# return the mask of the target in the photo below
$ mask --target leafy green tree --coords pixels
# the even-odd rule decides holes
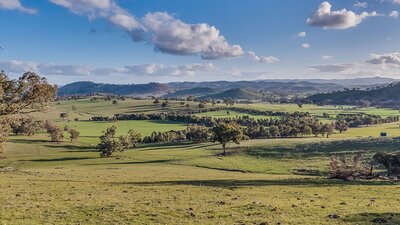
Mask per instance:
[[[123,144],[122,146],[120,141],[116,140],[115,139],[116,128],[117,127],[113,126],[109,128],[108,128],[100,138],[100,143],[98,144],[97,149],[100,153],[101,158],[102,157],[109,157],[115,152],[121,151],[125,150]]]
[[[240,144],[240,141],[244,139],[244,135],[242,129],[238,124],[234,122],[229,122],[231,123],[221,123],[217,124],[213,129],[212,127],[212,141],[214,142],[218,142],[222,145],[223,149],[223,154],[227,156],[226,145],[226,144],[232,141],[236,144]]]

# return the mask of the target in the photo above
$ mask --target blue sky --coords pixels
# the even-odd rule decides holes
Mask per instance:
[[[381,76],[398,78],[400,65],[400,17],[397,12],[400,8],[400,0],[377,0],[359,1],[345,0],[328,2],[312,0],[303,1],[293,0],[235,0],[207,0],[197,1],[175,0],[0,0],[0,67],[15,78],[25,71],[30,70],[45,76],[53,83],[63,84],[75,81],[87,80],[99,82],[124,83],[134,83],[184,81],[278,79],[289,78],[303,79],[314,78],[343,78]]]

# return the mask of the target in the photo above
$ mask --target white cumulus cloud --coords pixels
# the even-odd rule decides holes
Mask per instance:
[[[156,50],[167,53],[181,55],[187,55],[200,54],[203,59],[213,59],[235,57],[243,55],[244,53],[242,49],[239,45],[230,45],[220,33],[218,29],[205,23],[195,24],[188,24],[183,22],[164,12],[157,12],[155,13],[148,13],[143,19],[143,23],[150,37],[148,41],[154,45]]]
[[[306,32],[302,31],[304,32],[300,32],[295,35],[294,34],[294,38],[300,37],[298,38],[305,37],[306,37],[307,33],[306,35]]]
[[[26,7],[21,4],[20,0],[0,0],[0,9],[11,10],[16,10],[25,13],[32,14],[36,14],[37,12],[37,10],[35,9]]]
[[[311,47],[312,46],[308,43],[304,43],[301,45],[302,48],[306,48],[307,49]]]
[[[252,59],[254,61],[264,63],[270,64],[275,63],[279,61],[281,61],[277,58],[272,56],[260,56],[256,55],[256,53],[252,51],[249,51],[248,54],[251,60]]]
[[[131,36],[134,41],[144,41],[153,45],[156,51],[177,55],[199,55],[204,59],[214,59],[236,57],[241,56],[245,53],[239,45],[230,45],[225,38],[216,27],[204,23],[194,24],[189,24],[184,22],[165,12],[160,12],[148,13],[142,18],[137,18],[118,5],[115,0],[49,0],[53,3],[66,8],[75,14],[85,15],[90,19],[101,18],[105,18],[111,23],[123,29]]]
[[[324,2],[320,4],[319,8],[311,17],[306,20],[306,23],[310,25],[310,26],[321,27],[325,29],[346,29],[350,28],[355,27],[368,17],[378,16],[379,14],[374,11],[370,13],[366,12],[362,12],[361,14],[357,14],[351,11],[344,9],[336,11],[331,11],[332,5],[328,2]]]
[[[397,11],[392,11],[389,15],[389,17],[396,18],[398,18],[399,14],[399,12]]]

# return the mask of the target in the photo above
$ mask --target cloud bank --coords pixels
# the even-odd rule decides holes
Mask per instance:
[[[202,64],[198,63],[187,64],[180,66],[168,66],[161,64],[146,64],[116,67],[96,67],[85,65],[70,65],[54,64],[30,62],[13,60],[11,61],[6,61],[0,62],[0,67],[7,72],[20,74],[29,71],[35,72],[47,76],[88,76],[92,75],[107,76],[117,75],[140,76],[152,75],[153,76],[187,76],[194,75],[198,72],[211,72],[216,70],[215,66],[211,63]]]

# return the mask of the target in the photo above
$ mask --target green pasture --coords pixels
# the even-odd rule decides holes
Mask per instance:
[[[60,143],[52,143],[44,132],[33,136],[11,136],[4,147],[6,158],[0,160],[0,224],[179,224],[350,224],[373,225],[377,219],[385,219],[391,225],[400,224],[400,203],[398,183],[383,181],[342,181],[326,179],[330,155],[351,155],[362,152],[367,162],[377,152],[385,151],[394,152],[400,151],[400,145],[389,138],[379,138],[379,132],[386,131],[391,137],[400,136],[400,126],[396,123],[350,129],[342,134],[334,134],[329,138],[315,137],[280,139],[265,139],[245,141],[238,145],[228,144],[229,156],[220,157],[221,145],[209,142],[201,143],[140,144],[137,148],[118,153],[110,158],[101,158],[95,148],[102,131],[113,125],[117,126],[117,135],[124,134],[130,129],[138,130],[143,135],[149,135],[152,131],[185,130],[186,124],[164,121],[133,121],[99,122],[87,121],[93,115],[111,116],[116,113],[143,112],[157,112],[182,108],[178,102],[173,102],[170,109],[163,109],[149,101],[126,100],[116,105],[102,101],[79,100],[62,102],[53,109],[45,113],[37,113],[30,115],[35,118],[52,120],[62,126],[67,125],[75,128],[82,134],[78,142],[70,142],[66,139]],[[275,105],[258,103],[238,106],[278,111],[298,111],[297,105]],[[308,110],[316,116],[326,112],[332,115],[341,112],[338,107],[305,105],[301,110]],[[384,109],[349,109],[349,111],[359,110],[384,116],[395,115],[399,111]],[[224,117],[222,110],[203,114],[216,117]],[[64,120],[59,118],[59,112],[69,112],[69,118]],[[245,115],[231,111],[229,116]],[[71,109],[73,104],[77,109],[74,113]],[[81,119],[75,122],[73,118]]]

